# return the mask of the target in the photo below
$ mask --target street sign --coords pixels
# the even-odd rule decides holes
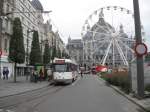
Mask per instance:
[[[136,55],[140,57],[147,54],[147,46],[143,43],[138,43],[140,44],[136,44],[135,49],[135,51]]]

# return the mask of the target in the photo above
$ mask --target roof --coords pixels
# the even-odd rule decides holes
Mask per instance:
[[[35,9],[43,11],[43,7],[40,1],[38,0],[32,0],[31,3],[32,5]]]

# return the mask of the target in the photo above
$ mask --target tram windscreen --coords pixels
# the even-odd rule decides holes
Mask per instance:
[[[65,64],[55,64],[54,67],[54,72],[66,72],[67,70],[67,65]]]

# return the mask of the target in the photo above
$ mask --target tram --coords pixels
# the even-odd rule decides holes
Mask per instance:
[[[78,75],[78,66],[76,62],[70,59],[61,59],[58,58],[54,59],[52,66],[53,64],[53,79],[54,83],[71,83],[77,79]]]

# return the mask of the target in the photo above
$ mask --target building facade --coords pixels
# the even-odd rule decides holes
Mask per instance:
[[[108,47],[110,43],[110,37],[108,40],[108,35],[107,35],[109,31],[110,30],[115,32],[115,29],[110,24],[105,21],[105,18],[101,15],[100,15],[98,20],[92,27],[91,25],[90,31],[92,32],[87,32],[83,37],[83,56],[84,64],[88,65],[86,66],[91,66],[99,64],[102,64],[105,57],[107,53],[108,55],[106,58],[104,65],[108,65],[110,67],[114,67],[123,66],[124,64],[124,63],[120,54],[121,51],[118,50],[116,45],[114,45],[114,44],[110,46],[110,50],[107,52]],[[125,53],[121,55],[124,55],[128,62],[129,61],[134,58],[134,56],[130,49],[128,51],[126,46],[130,47],[128,48],[133,48],[133,46],[135,42],[135,40],[128,37],[128,36],[124,31],[123,25],[120,25],[118,33],[119,37],[117,38],[121,37],[121,39],[120,39],[123,43],[123,44],[120,44],[119,42],[120,48],[118,49],[122,49],[123,53]],[[122,45],[124,44],[127,46]],[[92,33],[95,32],[97,33]]]
[[[44,11],[42,4],[38,1],[40,0],[31,0],[33,1],[27,0],[4,0],[3,3],[3,13],[8,15],[2,16],[2,21],[1,46],[2,51],[1,62],[1,74],[2,72],[3,67],[8,67],[10,70],[11,71],[9,75],[13,74],[13,63],[11,63],[8,61],[9,49],[9,43],[12,33],[12,23],[15,17],[19,17],[21,21],[23,30],[24,43],[26,54],[27,54],[27,47],[28,49],[28,53],[30,53],[32,40],[32,31],[34,30],[38,31],[39,35],[39,40],[41,44],[41,51],[43,47],[44,49],[44,44],[41,43],[48,37],[46,36],[44,25],[44,20],[42,15],[43,9]],[[18,64],[17,67],[17,71],[19,75],[24,75],[24,74],[26,70],[27,59],[27,55],[26,56],[26,60],[24,64]]]
[[[2,10],[0,17],[1,15],[1,21],[2,19],[1,23],[0,28],[1,26],[0,33],[0,47],[2,54],[0,58],[0,77],[2,77],[2,74],[3,68],[7,67],[9,70],[9,76],[14,72],[14,68],[13,70],[14,66],[12,62],[11,64],[8,59],[9,51],[9,43],[12,33],[12,26],[14,15],[12,14],[10,14],[6,16],[4,14],[8,13],[9,12],[13,12],[14,10],[15,0],[2,0],[1,5],[1,10],[2,8],[1,12]]]
[[[83,64],[83,47],[82,40],[80,39],[71,39],[69,36],[67,46],[66,47],[68,51],[70,56],[71,56],[72,59],[76,60],[76,61],[81,67]]]

